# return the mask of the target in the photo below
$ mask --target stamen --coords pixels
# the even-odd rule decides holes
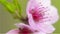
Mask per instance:
[[[44,7],[41,8],[37,9],[37,8],[30,10],[30,14],[31,13],[33,18],[35,21],[39,21],[43,19],[45,14],[44,8],[45,9]]]

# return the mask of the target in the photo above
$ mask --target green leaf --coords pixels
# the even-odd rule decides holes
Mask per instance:
[[[11,13],[12,13],[13,16],[15,17],[15,16],[19,18],[21,18],[22,17],[21,12],[21,8],[19,2],[18,4],[18,0],[13,0],[13,3],[10,3],[6,0],[0,0],[0,3],[4,5],[9,11]]]
[[[15,8],[14,4],[7,2],[7,0],[0,0],[0,3],[4,5],[9,11],[10,13],[14,13],[16,8]]]
[[[18,1],[19,0],[13,0],[13,2],[17,9],[19,14],[20,14],[20,17],[22,12],[21,11],[21,6]]]

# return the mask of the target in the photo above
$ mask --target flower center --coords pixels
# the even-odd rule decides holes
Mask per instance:
[[[40,8],[40,10],[38,9],[34,9],[30,10],[30,14],[31,13],[34,20],[35,21],[39,21],[43,19],[44,17],[43,18],[44,14],[44,13],[43,9],[45,8]]]

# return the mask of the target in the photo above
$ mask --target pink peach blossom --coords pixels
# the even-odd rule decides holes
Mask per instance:
[[[59,18],[57,10],[54,6],[51,5],[51,0],[29,0],[27,6],[26,12],[27,12],[28,19],[30,26],[34,29],[36,29],[40,31],[40,30],[46,33],[51,33],[56,30],[55,29],[52,25],[52,24],[56,23],[56,22],[58,19]]]
[[[28,25],[21,23],[17,23],[19,24],[14,24],[19,28],[17,29],[13,29],[7,32],[6,34],[47,34],[41,31],[35,30]]]

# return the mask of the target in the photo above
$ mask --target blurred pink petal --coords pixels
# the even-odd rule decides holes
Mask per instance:
[[[42,31],[38,32],[33,33],[35,34],[48,34]]]
[[[54,6],[49,6],[49,8],[48,8],[48,12],[46,12],[46,14],[49,14],[45,16],[48,16],[48,19],[47,18],[45,22],[46,24],[53,24],[56,23],[58,20],[59,19],[58,11],[57,11],[57,8],[55,8]],[[47,20],[49,20],[47,21]]]
[[[11,30],[6,33],[7,34],[37,34],[35,33],[40,34],[46,34],[46,33],[39,31],[35,29],[35,30],[29,26],[25,24],[21,23],[17,23],[19,24],[15,24],[18,28],[18,30],[16,29]]]
[[[5,34],[18,34],[19,32],[19,30],[15,29],[13,29],[9,31]]]
[[[55,29],[52,25],[49,25],[41,23],[37,25],[37,28],[40,28],[38,29],[46,33],[52,33],[56,30]]]
[[[20,33],[23,34],[29,34],[34,32],[34,31],[31,27],[27,25],[22,23],[19,23],[15,25],[19,28],[20,28]]]
[[[37,5],[42,6],[40,5],[45,6],[50,6],[51,4],[51,0],[32,0],[36,2],[34,3],[37,3]]]
[[[28,25],[27,25],[23,23],[16,23],[18,24],[14,24],[19,28],[22,29],[26,28],[28,31],[28,29],[32,31],[33,33],[34,31],[34,29]]]

